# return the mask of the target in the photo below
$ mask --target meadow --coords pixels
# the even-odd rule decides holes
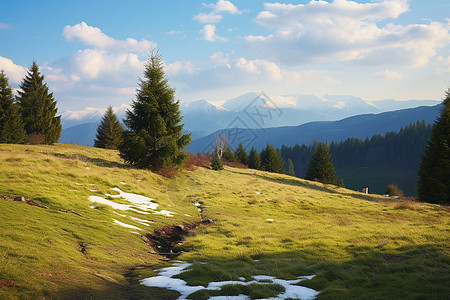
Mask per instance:
[[[137,170],[124,165],[116,151],[69,145],[39,146],[2,144],[0,148],[0,194],[27,196],[46,208],[32,206],[22,202],[0,199],[0,299],[76,299],[177,299],[177,292],[140,285],[140,280],[156,274],[155,270],[171,265],[144,242],[141,236],[165,225],[199,222],[201,218],[195,203],[200,203],[203,217],[214,222],[187,236],[178,249],[182,254],[176,259],[192,263],[190,269],[176,276],[191,285],[207,286],[209,282],[245,279],[249,281],[255,275],[271,276],[290,281],[300,276],[315,275],[312,279],[302,281],[301,285],[319,291],[318,299],[448,299],[450,292],[448,285],[450,256],[449,244],[450,216],[448,207],[368,195],[346,189],[282,175],[253,170],[227,167],[222,172],[199,167],[194,170],[184,170],[169,179],[146,170]],[[118,194],[114,188],[152,198],[159,205],[158,209],[174,212],[173,218],[160,214],[114,210],[110,206],[89,201],[90,195],[104,198],[126,205],[124,200],[106,196]],[[206,299],[210,296],[246,294],[253,299],[277,295],[281,287],[275,284],[247,286],[237,285],[223,287],[221,291],[200,290],[191,295],[191,299]],[[141,231],[120,226],[117,222],[134,226]]]

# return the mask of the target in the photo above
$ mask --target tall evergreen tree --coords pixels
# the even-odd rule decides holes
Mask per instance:
[[[217,149],[216,148],[213,154],[212,159],[212,160],[210,165],[213,170],[222,170],[224,169],[223,164],[220,158],[219,157]]]
[[[316,180],[323,183],[337,184],[337,178],[335,173],[335,169],[333,164],[331,155],[329,152],[328,146],[324,143],[318,144],[315,152],[311,158],[307,169],[305,179],[310,180]]]
[[[267,144],[266,148],[262,150],[262,151],[260,155],[261,159],[261,163],[262,169],[267,171],[269,172],[280,173],[284,173],[283,166],[283,160],[279,152],[276,151],[272,145],[268,144]]]
[[[180,124],[182,117],[180,116],[179,101],[175,101],[174,96],[174,89],[170,87],[163,71],[163,64],[161,57],[157,51],[153,51],[145,65],[144,74],[144,79],[140,80],[137,92],[136,99],[132,104],[132,110],[128,110],[124,122],[130,130],[124,132],[122,142],[119,146],[120,156],[127,162],[140,168],[159,169],[171,165],[179,165],[183,163],[187,157],[184,151],[184,147],[190,143],[190,134],[182,134],[184,124]]]
[[[53,93],[49,93],[49,90],[47,86],[44,82],[44,76],[40,75],[39,68],[36,62],[34,60],[32,66],[23,80],[20,86],[19,95],[17,98],[19,104],[21,108],[22,117],[25,123],[25,129],[27,134],[42,134],[46,144],[52,144],[58,142],[61,134],[61,128],[60,116],[56,116],[57,112],[56,101],[53,96]]]
[[[94,146],[100,148],[113,149],[117,149],[118,145],[121,143],[122,139],[123,128],[118,119],[111,106],[108,106],[103,116],[100,124],[97,129],[96,138],[94,142]]]
[[[291,158],[288,158],[288,160],[286,166],[286,174],[291,176],[295,176],[295,172],[293,163]]]
[[[26,134],[24,129],[24,125],[21,119],[19,108],[14,101],[12,90],[8,83],[8,79],[2,69],[0,72],[0,143],[20,143],[24,141]]]
[[[240,143],[237,148],[235,153],[235,157],[239,160],[239,162],[245,165],[249,164],[248,163],[248,156],[246,151],[243,145],[243,143]]]
[[[446,92],[446,97],[443,101],[443,106],[441,110],[440,115],[433,125],[432,130],[431,137],[422,156],[418,173],[419,177],[418,184],[418,196],[420,201],[442,204],[450,204],[450,88]]]
[[[235,155],[232,150],[228,145],[225,145],[223,149],[222,159],[223,159],[229,162],[236,162],[236,158]]]
[[[250,152],[248,163],[248,167],[254,169],[260,169],[261,167],[261,160],[259,154],[255,148],[253,146]]]

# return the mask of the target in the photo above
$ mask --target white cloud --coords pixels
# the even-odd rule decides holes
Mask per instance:
[[[241,13],[234,4],[229,1],[223,0],[218,0],[216,4],[204,4],[204,6],[212,9],[214,11],[212,12],[219,13],[226,12],[232,14],[241,14]]]
[[[257,53],[264,53],[264,58],[290,65],[299,65],[312,62],[332,60],[337,61],[351,61],[369,65],[390,64],[420,66],[426,65],[430,57],[436,55],[436,49],[445,46],[450,42],[450,34],[446,24],[435,22],[427,24],[412,24],[404,26],[391,24],[379,25],[377,22],[395,18],[408,10],[408,4],[406,0],[387,0],[369,3],[358,3],[347,0],[336,0],[332,2],[320,1],[312,1],[307,4],[293,4],[265,3],[265,9],[254,20],[257,24],[272,29],[272,33],[266,36],[246,36],[246,43]]]
[[[200,23],[217,23],[221,21],[223,16],[222,15],[223,13],[236,14],[241,14],[242,12],[238,10],[234,4],[229,1],[223,0],[218,0],[217,3],[207,4],[203,4],[203,7],[208,9],[209,13],[203,13],[201,12],[192,18]]]
[[[203,34],[203,39],[209,41],[216,42],[214,41],[224,42],[228,41],[228,39],[217,35],[215,32],[216,28],[214,25],[210,24],[206,24],[200,32],[201,33]]]
[[[192,62],[187,63],[193,71],[187,73],[186,68],[171,68],[170,79],[182,85],[185,92],[203,92],[207,90],[227,89],[232,89],[241,88],[247,92],[252,89],[257,90],[265,90],[272,89],[275,85],[280,93],[289,89],[298,91],[299,84],[308,84],[313,82],[317,82],[331,84],[339,84],[339,81],[334,78],[341,74],[320,70],[312,70],[292,71],[283,69],[275,63],[267,60],[248,60],[243,57],[233,58],[228,54],[217,52],[210,56],[210,61],[214,66],[207,65],[203,68],[196,66],[192,67]],[[177,65],[183,65],[180,61]]]
[[[174,75],[182,73],[187,74],[191,74],[197,71],[198,71],[198,69],[192,62],[188,61],[180,62],[182,61],[175,61],[177,62],[165,66],[165,71],[170,77],[170,75]]]
[[[403,74],[399,72],[389,70],[385,70],[385,71],[376,72],[375,77],[375,78],[386,79],[390,79],[399,80],[404,78],[404,74]]]
[[[437,65],[436,73],[438,76],[442,76],[447,74],[450,73],[450,56],[449,56],[446,58],[439,56],[437,59],[438,67]]]
[[[150,49],[156,48],[156,44],[154,42],[143,39],[140,41],[135,40],[137,39],[128,38],[124,41],[114,39],[103,33],[99,28],[90,26],[83,22],[82,22],[73,26],[68,25],[64,27],[63,34],[67,41],[71,41],[78,39],[86,45],[102,50],[110,52],[127,52],[148,53]]]
[[[26,75],[27,71],[24,67],[17,65],[10,59],[0,56],[0,70],[4,70],[5,73],[9,80],[9,84],[19,84],[22,80],[25,75]]]
[[[197,15],[192,18],[200,23],[217,23],[221,21],[222,20],[222,16],[214,13],[215,12],[213,12],[205,14],[206,13],[200,13]]]

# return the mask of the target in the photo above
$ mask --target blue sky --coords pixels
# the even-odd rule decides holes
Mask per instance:
[[[359,96],[366,100],[397,99],[441,99],[450,84],[450,4],[449,0],[311,1],[283,1],[279,2],[218,0],[210,1],[175,0],[163,1],[1,1],[0,17],[0,69],[4,69],[13,87],[17,88],[28,67],[36,60],[46,77],[46,81],[58,102],[60,110],[80,110],[86,107],[103,108],[110,104],[114,106],[131,103],[148,54],[151,47],[158,48],[166,65],[166,73],[178,99],[184,102],[205,98],[214,101],[224,100],[251,91],[258,92],[263,91],[271,96],[299,93],[321,96],[327,93]]]

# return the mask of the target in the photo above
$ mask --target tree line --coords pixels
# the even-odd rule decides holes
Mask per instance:
[[[268,144],[260,153],[253,147],[248,154],[241,143],[234,153],[228,146],[223,145],[220,150],[216,147],[211,165],[213,169],[222,170],[221,159],[239,162],[251,168],[294,176],[344,186],[343,181],[336,176],[335,165],[338,171],[346,166],[359,164],[419,169],[418,191],[420,200],[438,203],[450,203],[450,88],[446,93],[440,116],[432,126],[423,121],[408,125],[397,132],[390,132],[384,135],[375,135],[370,139],[350,138],[340,142],[324,143],[314,143],[310,145],[283,146],[279,150]],[[108,107],[97,130],[95,146],[104,148],[117,149],[125,162],[136,167],[157,170],[170,166],[181,166],[187,157],[184,148],[191,140],[190,134],[182,134],[183,126],[179,106],[179,101],[175,101],[173,88],[169,85],[164,73],[162,59],[157,51],[153,51],[144,66],[144,78],[139,81],[136,97],[126,115],[124,122],[127,128],[124,130],[114,113],[111,106]],[[61,132],[60,116],[57,116],[57,103],[40,73],[37,63],[33,61],[32,65],[19,86],[18,94],[15,98],[4,71],[0,71],[0,143],[38,143],[53,144],[59,140]]]
[[[44,80],[44,76],[40,74],[39,67],[34,60],[31,67],[23,79],[19,87],[18,96],[14,97],[4,70],[0,70],[0,143],[39,143],[52,144],[58,142],[61,134],[61,128],[60,116],[56,116],[57,112],[57,103]]]

